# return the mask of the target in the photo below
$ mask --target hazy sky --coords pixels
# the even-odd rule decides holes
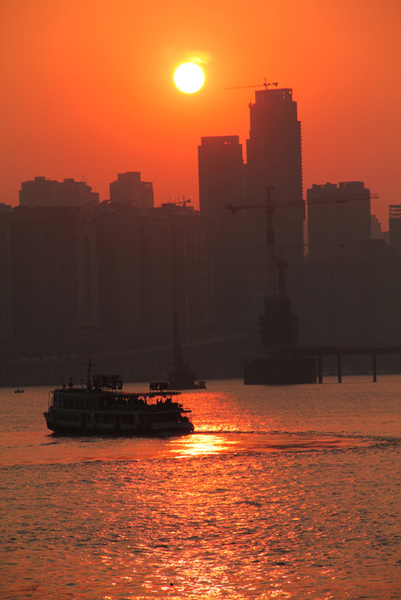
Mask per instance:
[[[187,197],[198,203],[197,150],[202,135],[239,135],[244,148],[249,132],[249,101],[254,99],[254,88],[224,90],[228,87],[260,84],[266,79],[293,89],[293,98],[298,104],[298,116],[302,123],[304,191],[314,183],[359,180],[381,197],[371,205],[386,228],[389,204],[401,204],[401,75],[401,1],[397,0],[257,0],[251,2],[220,0],[185,1],[134,0],[2,0],[0,8],[0,70],[2,89],[0,96],[1,141],[0,202],[16,205],[21,182],[39,176],[61,180],[65,178],[85,179],[103,200],[109,198],[109,184],[122,171],[141,171],[143,181],[153,181],[156,204]],[[191,96],[178,91],[172,80],[176,66],[193,58],[201,60],[207,79],[201,91]]]

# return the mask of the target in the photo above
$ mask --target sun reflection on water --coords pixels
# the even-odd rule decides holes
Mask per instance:
[[[303,452],[333,449],[342,449],[371,445],[372,441],[367,438],[359,438],[332,436],[318,436],[287,434],[276,435],[272,434],[253,434],[226,432],[196,433],[186,437],[176,438],[170,440],[167,453],[169,457],[179,458],[197,457],[224,454],[233,454],[254,452],[261,453]]]
[[[214,434],[193,434],[187,437],[174,439],[172,442],[171,454],[177,458],[193,457],[197,457],[205,455],[214,455],[229,451],[236,442],[233,440],[229,440],[226,435]]]

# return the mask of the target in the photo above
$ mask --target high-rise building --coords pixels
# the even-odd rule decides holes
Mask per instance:
[[[378,219],[376,215],[371,215],[371,235],[372,239],[382,239],[388,246],[389,244],[389,231],[383,231],[381,222]]]
[[[14,330],[17,339],[22,344],[32,344],[32,347],[52,348],[55,354],[68,347],[68,340],[78,336],[86,337],[90,332],[96,331],[98,324],[96,239],[93,226],[82,209],[68,206],[58,207],[43,207],[29,208],[20,205],[13,210],[11,226],[13,289]]]
[[[401,205],[389,205],[389,244],[395,253],[399,261],[401,261]]]
[[[171,242],[171,271],[168,275],[169,279],[166,291],[169,295],[168,301],[172,303],[173,312],[179,314],[180,330],[182,336],[191,339],[195,338],[209,329],[212,321],[213,310],[211,288],[210,234],[207,219],[191,206],[183,206],[171,203],[166,203],[149,212],[152,221],[168,225],[168,238]]]
[[[21,189],[19,193],[20,205],[32,208],[42,206],[42,207],[65,206],[82,207],[89,204],[99,204],[99,194],[91,191],[93,189],[84,182],[78,182],[73,179],[68,178],[61,182],[53,180],[49,180],[44,177],[35,177],[34,181],[26,181],[21,184]]]
[[[308,250],[309,260],[315,262],[329,262],[341,258],[356,261],[360,260],[360,248],[361,242],[371,239],[370,191],[365,187],[363,182],[341,182],[337,185],[329,183],[322,185],[313,184],[311,189],[307,190],[308,216]]]
[[[11,215],[12,208],[2,203],[0,205],[0,346],[11,339],[13,332],[13,304],[12,281],[12,263],[11,240]]]
[[[140,172],[127,172],[118,174],[118,179],[110,183],[110,201],[113,203],[127,203],[135,207],[143,209],[153,208],[154,202],[153,184],[150,182],[145,182],[141,181],[141,176]]]
[[[242,215],[234,215],[227,209],[227,205],[244,205],[244,170],[242,148],[238,136],[201,137],[201,144],[198,148],[199,190],[200,213],[207,220],[210,231],[211,255],[211,273],[215,315],[219,330],[238,326],[239,315],[245,310],[244,295],[248,273],[245,268],[245,222]]]
[[[101,330],[107,332],[109,339],[120,340],[120,346],[145,345],[167,343],[171,338],[173,312],[179,313],[183,332],[196,337],[207,329],[211,320],[210,264],[207,240],[207,230],[199,213],[194,211],[192,207],[185,207],[168,204],[149,210],[140,210],[126,204],[115,204],[111,203],[101,203],[94,214],[98,248],[99,320]]]
[[[246,168],[247,202],[251,205],[262,205],[270,200],[276,207],[272,215],[272,229],[274,236],[274,253],[292,265],[303,261],[303,224],[305,217],[305,210],[302,193],[302,169],[301,124],[297,116],[297,104],[292,98],[292,90],[285,88],[260,90],[255,92],[255,102],[250,104],[250,135],[247,141],[247,163]],[[260,212],[249,211],[250,233],[255,247],[254,260],[258,260],[261,244],[266,245],[266,232]]]

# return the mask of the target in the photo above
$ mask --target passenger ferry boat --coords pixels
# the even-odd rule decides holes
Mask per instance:
[[[189,409],[184,409],[182,405],[173,399],[179,392],[163,392],[127,393],[122,391],[122,382],[118,375],[95,375],[91,379],[89,362],[86,386],[74,387],[71,379],[69,385],[50,391],[48,411],[44,413],[48,428],[57,434],[96,435],[124,435],[128,436],[161,435],[182,435],[191,433],[194,428],[188,417]]]

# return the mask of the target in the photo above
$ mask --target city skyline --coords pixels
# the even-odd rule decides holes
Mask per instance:
[[[304,194],[311,185],[361,180],[380,197],[372,202],[372,211],[387,229],[389,205],[400,204],[399,176],[401,124],[396,119],[400,84],[393,73],[401,55],[398,27],[401,8],[396,2],[328,2],[323,4],[310,0],[301,6],[257,4],[251,15],[235,5],[229,15],[223,5],[206,3],[201,11],[175,3],[167,8],[160,4],[154,16],[147,7],[132,8],[121,0],[112,5],[107,1],[82,5],[72,0],[68,5],[46,1],[25,3],[23,13],[18,4],[7,0],[2,4],[1,72],[5,93],[1,97],[2,163],[0,177],[0,201],[17,206],[19,184],[40,175],[57,181],[65,177],[88,181],[103,201],[108,198],[108,185],[116,173],[134,169],[154,184],[155,204],[189,198],[198,206],[197,147],[202,136],[237,135],[244,148],[250,124],[246,109],[256,90],[263,89],[263,81],[278,81],[280,88],[293,88],[302,124]],[[173,87],[173,71],[180,61],[196,58],[205,70],[206,82],[201,91],[189,97]]]

